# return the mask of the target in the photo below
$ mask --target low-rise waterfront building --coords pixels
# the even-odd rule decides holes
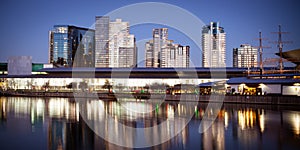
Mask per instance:
[[[254,75],[246,77],[244,77],[232,78],[227,81],[228,86],[231,88],[232,94],[247,95],[293,95],[300,96],[300,74],[268,74],[266,75]]]

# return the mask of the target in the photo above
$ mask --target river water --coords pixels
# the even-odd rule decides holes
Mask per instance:
[[[119,102],[87,99],[76,100],[67,98],[38,98],[16,97],[0,97],[0,150],[13,149],[127,149],[169,149],[299,149],[300,145],[300,106],[292,106],[259,105],[233,104],[223,104],[221,110],[217,110],[212,108],[208,109],[208,103],[186,103],[159,101],[149,101],[126,99]],[[199,126],[203,121],[206,115],[216,116],[212,124],[204,124],[200,127],[207,130],[199,130]]]

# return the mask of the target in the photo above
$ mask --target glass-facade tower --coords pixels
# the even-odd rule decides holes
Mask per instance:
[[[53,29],[49,33],[49,62],[58,67],[94,67],[94,52],[95,50],[94,45],[95,35],[95,31],[90,29],[73,26],[67,25],[54,25]]]

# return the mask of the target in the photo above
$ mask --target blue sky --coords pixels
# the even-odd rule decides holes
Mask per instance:
[[[70,1],[64,0],[39,1],[27,0],[3,0],[0,5],[0,15],[1,19],[0,30],[1,35],[0,46],[0,62],[6,61],[9,56],[24,55],[32,56],[34,62],[45,63],[48,61],[48,31],[56,24],[68,24],[86,27],[91,27],[95,20],[95,16],[103,15],[120,7],[135,3],[148,2],[141,0],[112,0],[84,1],[74,0]],[[272,47],[268,49],[264,49],[265,57],[275,58],[274,53],[278,51],[276,45],[269,42],[277,40],[277,35],[270,33],[278,31],[278,24],[282,24],[282,30],[290,33],[283,35],[283,40],[288,41],[292,41],[293,43],[284,45],[284,51],[300,48],[300,30],[299,25],[300,11],[299,7],[300,2],[296,0],[206,0],[169,0],[164,1],[154,1],[172,4],[187,10],[207,24],[211,21],[218,21],[225,30],[227,34],[227,50],[226,59],[227,66],[232,66],[232,49],[242,44],[248,43],[258,47],[258,41],[256,40],[259,31],[262,31],[263,36],[269,40],[264,41],[264,45]],[[173,39],[175,43],[191,46],[191,59],[196,66],[201,66],[201,50],[197,47],[183,35],[174,30],[170,30],[169,35],[169,39]],[[131,32],[139,40],[152,37],[151,28],[157,26],[145,25],[141,26],[132,27]],[[139,48],[139,60],[143,59],[144,47]],[[201,27],[195,28],[195,32],[201,32]],[[182,18],[181,22],[186,21]]]

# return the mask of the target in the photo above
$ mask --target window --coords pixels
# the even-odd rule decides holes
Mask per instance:
[[[179,55],[183,55],[183,48],[181,47],[179,47],[179,52],[178,50]]]
[[[170,52],[170,59],[175,59],[175,52],[173,48]]]

